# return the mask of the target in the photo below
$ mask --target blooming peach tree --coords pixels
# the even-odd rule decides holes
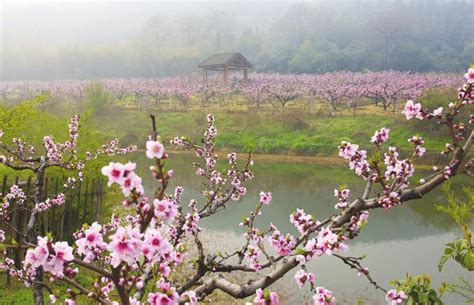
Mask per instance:
[[[341,253],[348,251],[350,240],[356,238],[369,218],[369,211],[375,209],[390,209],[410,200],[418,199],[461,172],[470,172],[472,160],[465,160],[473,143],[474,134],[469,126],[474,123],[472,114],[467,122],[461,121],[459,114],[473,103],[474,70],[470,69],[466,76],[468,82],[460,89],[457,101],[450,103],[446,109],[428,110],[412,100],[405,103],[404,112],[407,119],[432,120],[447,127],[452,137],[442,152],[451,156],[450,161],[435,169],[432,175],[412,184],[415,161],[424,154],[424,139],[418,136],[408,139],[413,145],[413,153],[405,158],[396,147],[386,146],[391,132],[386,128],[379,129],[370,140],[373,146],[371,154],[356,144],[343,141],[339,147],[339,156],[347,161],[349,168],[366,183],[363,193],[354,195],[348,188],[334,190],[335,213],[323,219],[317,219],[299,208],[289,216],[289,221],[297,228],[298,235],[282,232],[274,225],[264,228],[256,227],[256,220],[272,203],[272,194],[264,190],[260,194],[254,209],[241,219],[240,226],[246,230],[242,237],[242,246],[231,253],[207,252],[201,239],[203,229],[199,224],[202,219],[216,216],[232,202],[238,202],[247,192],[246,184],[253,179],[251,155],[238,164],[236,152],[227,154],[225,168],[217,167],[219,157],[214,146],[217,133],[213,115],[207,115],[208,125],[201,143],[193,143],[184,137],[176,137],[170,143],[195,152],[198,159],[194,164],[196,175],[203,181],[201,191],[205,198],[201,203],[194,199],[183,203],[182,195],[185,190],[180,186],[168,191],[168,185],[173,176],[173,171],[165,166],[169,157],[163,140],[157,132],[153,117],[153,131],[146,144],[146,156],[151,160],[150,175],[156,180],[156,190],[146,195],[141,178],[135,172],[136,164],[130,162],[125,164],[111,162],[101,172],[108,177],[109,185],[117,184],[126,196],[122,204],[127,211],[124,216],[113,215],[109,222],[86,225],[74,234],[75,241],[73,245],[42,236],[23,242],[28,249],[21,271],[17,270],[7,257],[1,267],[29,285],[36,283],[35,270],[42,265],[49,279],[40,283],[49,290],[51,304],[59,298],[54,289],[54,282],[63,281],[69,286],[66,298],[61,300],[66,304],[74,304],[81,294],[101,304],[197,304],[218,289],[233,298],[243,299],[255,295],[253,302],[257,304],[279,304],[278,295],[267,288],[294,269],[298,269],[294,278],[298,287],[310,286],[315,305],[336,304],[336,298],[330,290],[317,281],[317,276],[309,270],[307,263],[322,256],[333,256],[355,269],[373,285],[384,292],[388,304],[402,304],[407,298],[407,292],[397,288],[388,291],[377,284],[368,269],[361,266],[361,258],[345,256]],[[95,274],[92,285],[82,286],[75,278],[83,269]],[[254,280],[241,284],[231,275],[236,272],[244,272],[254,275]],[[182,269],[192,264],[195,272],[183,277]],[[190,245],[197,251],[191,255]]]
[[[46,272],[63,277],[65,271],[60,261],[73,259],[71,249],[66,242],[59,242],[52,244],[47,244],[50,240],[46,237],[39,237],[37,230],[37,220],[40,214],[55,206],[59,206],[65,203],[65,192],[54,194],[45,199],[44,190],[45,176],[48,170],[54,168],[62,168],[71,174],[65,182],[64,189],[74,188],[75,183],[84,179],[83,171],[87,162],[101,155],[113,156],[117,154],[125,154],[136,150],[135,146],[120,148],[118,140],[114,139],[94,152],[86,152],[82,158],[77,151],[77,142],[79,135],[79,117],[75,115],[71,118],[68,128],[68,139],[62,143],[55,141],[53,137],[48,135],[43,138],[42,148],[38,149],[19,138],[13,138],[11,144],[4,143],[1,139],[4,135],[4,131],[0,131],[0,159],[0,163],[14,170],[21,171],[30,171],[34,176],[34,195],[32,199],[17,185],[13,185],[7,194],[3,194],[3,200],[0,206],[0,217],[2,224],[17,234],[21,238],[18,242],[26,245],[35,244],[39,246],[33,251],[28,251],[24,262],[30,262],[30,268],[23,270],[16,270],[8,268],[15,262],[7,257],[2,263],[2,268],[10,269],[10,274],[19,278],[28,279],[28,283],[33,285],[35,304],[43,304],[43,273]],[[12,214],[17,210],[26,210],[30,211],[25,234],[22,228],[14,226],[8,222]],[[44,260],[46,254],[43,250],[49,245],[56,257],[51,257],[48,261]],[[5,242],[5,232],[0,229],[0,242]]]

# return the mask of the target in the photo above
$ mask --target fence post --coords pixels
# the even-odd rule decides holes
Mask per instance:
[[[43,234],[45,234],[48,232],[49,226],[49,219],[48,214],[49,216],[49,211],[47,210],[42,213],[43,215]],[[48,177],[45,178],[44,189],[44,194],[43,201],[47,200],[48,196]]]
[[[4,174],[2,184],[2,188],[1,192],[3,198],[6,194],[7,187],[8,177],[9,176],[5,175]],[[8,232],[7,228],[4,228],[6,233],[8,233]]]
[[[53,232],[53,236],[56,236],[57,231],[56,220],[56,211],[57,207],[55,206],[52,207],[51,216],[51,232]],[[56,175],[55,180],[54,192],[55,196],[58,195],[59,183],[59,179]]]
[[[77,196],[77,220],[81,221],[80,213],[81,203],[81,197],[82,185],[82,181],[79,181],[78,185]],[[74,226],[73,228],[75,228],[75,223]],[[84,211],[85,213],[85,210]]]
[[[16,204],[13,206],[12,204],[12,208],[15,208],[14,213],[11,214],[10,225],[14,228],[18,229],[17,224],[18,224],[19,212],[18,205]],[[20,264],[20,260],[19,256],[18,251],[17,249],[9,249],[10,251],[9,250],[10,258],[13,253],[13,255],[15,266],[19,266]],[[18,234],[13,230],[11,230],[11,237],[15,239],[18,243],[19,242],[18,238]],[[19,186],[19,177],[15,175],[14,184],[18,186]]]
[[[25,214],[25,210],[22,208],[18,207],[17,214],[16,224],[15,226],[17,230],[15,237],[16,241],[20,244],[22,243],[22,234],[24,231]],[[15,250],[14,262],[15,260],[15,265],[19,270],[21,267],[21,263],[23,255],[23,251],[19,248]],[[29,175],[26,185],[25,190],[25,194],[28,198],[30,190],[32,177],[30,176]],[[18,183],[18,181],[16,178],[16,183]],[[28,203],[26,202],[23,204],[25,205]]]
[[[97,181],[98,180],[92,180],[92,185],[93,190],[92,193],[92,197],[94,200],[94,220],[97,221],[99,220],[99,203],[98,205],[99,199],[99,195]]]
[[[5,196],[6,195],[7,183],[8,177],[6,174],[3,178],[2,187],[2,196]]]
[[[64,223],[67,209],[66,206],[68,205],[66,201],[63,205],[60,222],[59,233],[59,240],[63,240],[64,230]],[[64,181],[64,176],[61,180],[63,184],[62,191],[63,189],[63,193],[65,192]]]
[[[8,176],[6,174],[3,178],[2,189],[2,196],[4,197],[6,195],[7,187]],[[11,281],[10,274],[7,271],[6,276],[6,283],[9,287],[11,283]],[[10,230],[7,230],[7,228],[4,228],[6,233],[7,234],[8,234]],[[10,235],[11,237],[13,233],[10,233]],[[5,237],[8,238],[8,237],[9,236]],[[7,252],[10,253],[10,251]]]
[[[87,222],[88,211],[87,211],[88,193],[88,188],[89,184],[87,180],[85,183],[84,206],[83,221],[83,223],[85,223]]]
[[[16,205],[15,208],[15,212],[10,216],[12,216],[10,220],[11,225],[14,226],[16,223],[17,218],[18,214],[18,210]],[[15,176],[14,183],[15,185],[19,186],[19,177],[17,176]],[[12,237],[14,233],[12,230]]]
[[[102,203],[103,192],[102,191],[102,179],[100,179],[98,180],[99,188],[99,202],[98,200],[99,208],[99,221],[103,220],[102,219],[103,210]]]

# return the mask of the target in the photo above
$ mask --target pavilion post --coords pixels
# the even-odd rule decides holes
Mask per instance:
[[[223,75],[223,79],[225,84],[227,84],[229,80],[228,73],[228,67],[226,66],[224,66]]]
[[[203,85],[207,85],[208,77],[208,73],[206,68],[203,68]]]
[[[248,80],[248,69],[246,68],[244,69],[243,70],[243,80],[246,81]]]

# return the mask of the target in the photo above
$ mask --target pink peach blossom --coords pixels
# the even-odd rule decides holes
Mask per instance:
[[[147,152],[146,150],[146,155],[149,159],[153,159],[155,158],[160,159],[163,157],[164,151],[164,146],[158,141],[151,141],[151,140],[146,142],[146,146]]]

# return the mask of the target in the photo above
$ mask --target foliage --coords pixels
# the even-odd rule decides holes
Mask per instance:
[[[452,186],[451,183],[447,183],[442,188],[447,195],[447,204],[438,204],[435,206],[437,210],[450,216],[459,226],[463,227],[466,225],[470,225],[474,218],[474,188],[466,186],[463,189],[466,199],[462,200],[456,196],[452,190]]]
[[[89,109],[92,111],[98,111],[106,105],[111,101],[111,94],[107,91],[102,83],[97,81],[93,81],[84,88],[85,92],[85,96],[87,101],[89,105]]]
[[[462,266],[470,271],[474,271],[474,247],[472,243],[472,233],[469,227],[474,218],[474,189],[466,186],[463,190],[467,197],[465,201],[462,201],[454,195],[454,191],[451,191],[450,184],[445,184],[444,189],[447,194],[447,205],[436,205],[437,210],[450,216],[462,229],[464,238],[456,240],[447,244],[444,253],[439,262],[438,268],[440,272],[448,259],[452,258]]]
[[[29,100],[22,101],[13,105],[0,105],[0,119],[3,135],[2,139],[5,141],[10,141],[16,136],[20,135],[21,139],[37,147],[42,146],[42,142],[44,134],[49,134],[59,141],[67,139],[67,133],[61,132],[68,123],[69,119],[67,112],[60,112],[56,111],[56,105],[52,106],[52,111],[47,103],[54,97],[49,93],[45,93],[36,96]],[[81,115],[81,120],[84,124],[81,128],[81,137],[78,138],[78,144],[77,149],[80,154],[84,154],[87,151],[91,151],[101,145],[99,144],[112,136],[109,133],[97,128],[95,119],[94,119],[99,109],[93,107],[94,102],[87,98],[97,101],[108,94],[103,92],[100,84],[94,84],[92,92],[97,92],[96,97],[91,93],[86,99],[88,106]],[[92,160],[84,170],[84,173],[90,178],[95,178],[99,177],[98,171],[102,162],[106,161],[108,157],[102,156],[96,160]],[[51,168],[50,173],[54,175],[64,175],[63,169],[55,169]],[[9,173],[10,169],[0,165],[0,171],[3,173]]]
[[[13,106],[0,105],[0,120],[2,123],[2,129],[4,132],[6,137],[10,136],[14,134],[31,135],[33,139],[35,133],[47,132],[51,129],[55,129],[59,120],[46,113],[44,113],[38,108],[51,96],[48,94],[43,93],[43,94],[38,95],[32,99],[23,101]],[[41,128],[31,128],[33,121],[37,127],[41,126]]]
[[[466,239],[459,239],[447,244],[445,249],[444,254],[440,259],[440,261],[437,268],[441,271],[444,265],[449,258],[453,258],[455,260],[463,267],[470,271],[474,271],[474,249],[472,244],[470,240]]]
[[[404,291],[407,295],[406,301],[403,302],[403,304],[410,305],[442,305],[441,297],[447,288],[447,283],[442,283],[440,287],[436,290],[431,287],[431,277],[428,275],[424,275],[412,276],[407,274],[405,279],[401,280],[392,281],[391,284],[395,286],[398,291]]]
[[[450,283],[447,288],[447,292],[458,295],[462,296],[464,298],[465,302],[464,304],[474,304],[474,288],[473,284],[463,277],[460,277],[456,283]]]

